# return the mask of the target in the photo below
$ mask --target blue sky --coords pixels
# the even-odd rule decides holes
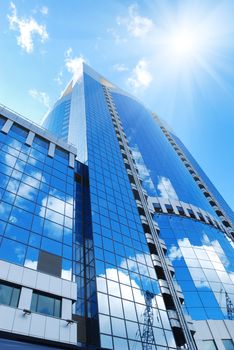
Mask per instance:
[[[16,0],[12,1],[0,0],[0,102],[38,123],[56,100],[72,76],[78,74],[83,60],[104,76],[124,89],[136,95],[153,111],[166,121],[185,144],[230,205],[234,209],[234,164],[233,160],[234,107],[234,1],[200,0],[152,0],[148,1],[100,0],[72,0],[64,1],[48,0],[40,1]]]

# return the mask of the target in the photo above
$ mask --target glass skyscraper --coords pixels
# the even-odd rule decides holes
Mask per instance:
[[[0,349],[30,349],[113,349],[117,350],[234,349],[234,257],[233,250],[234,228],[234,213],[227,204],[180,140],[152,113],[140,102],[108,81],[85,64],[82,76],[68,85],[63,94],[43,121],[43,127],[36,126],[5,107],[1,109],[0,126],[1,155],[0,159],[1,185],[0,280]]]

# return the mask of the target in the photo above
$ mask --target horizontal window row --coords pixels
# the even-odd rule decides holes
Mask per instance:
[[[61,298],[56,297],[43,293],[37,291],[33,291],[32,296],[30,311],[46,315],[57,317],[61,317]],[[21,290],[20,286],[5,282],[6,281],[0,281],[0,304],[6,305],[17,308],[18,307]]]
[[[74,177],[70,179],[70,182],[66,181],[66,177],[62,174],[59,178],[55,176],[46,174],[41,172],[34,168],[32,176],[24,173],[24,170],[18,167],[17,164],[14,170],[7,165],[2,165],[0,162],[0,171],[3,175],[5,184],[9,183],[12,189],[11,183],[19,183],[20,181],[25,184],[29,185],[34,188],[43,190],[47,193],[50,188],[54,188],[63,192],[66,192],[73,196],[74,190]]]

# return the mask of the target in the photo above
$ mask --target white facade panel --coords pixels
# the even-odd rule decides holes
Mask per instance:
[[[31,315],[25,315],[23,311],[18,309],[19,310],[16,310],[14,319],[12,331],[16,333],[25,334],[29,335],[29,331],[31,322]]]
[[[66,298],[70,299],[71,297],[71,287],[70,289],[71,282],[64,280],[62,280],[62,295]]]
[[[2,128],[1,131],[6,134],[8,133],[13,124],[13,121],[9,119],[8,119]]]
[[[18,308],[23,310],[24,309],[30,310],[32,295],[33,290],[28,288],[22,287],[20,295],[19,303]]]
[[[13,282],[14,283],[21,284],[23,275],[23,271],[22,267],[14,264],[10,264],[10,266],[8,274],[8,280]]]
[[[62,319],[69,320],[72,318],[72,304],[71,300],[64,298],[62,300],[62,314],[61,312]]]
[[[55,318],[48,317],[46,318],[45,331],[45,338],[53,340],[59,341],[59,336],[60,320]]]
[[[41,315],[33,313],[31,315],[30,333],[30,335],[35,336],[40,338],[44,338],[45,333],[46,317],[46,316]]]
[[[1,260],[0,261],[0,279],[5,280],[7,279],[8,274],[10,267],[11,264],[5,261]]]
[[[12,331],[13,324],[15,316],[15,311],[17,310],[8,306],[2,305],[0,305],[0,328],[1,330]]]
[[[38,272],[37,274],[36,289],[41,290],[47,292],[48,292],[49,288],[50,276],[46,274]]]
[[[35,288],[36,286],[37,277],[37,273],[33,270],[28,268],[24,268],[23,273],[22,281],[22,285],[29,286],[27,287]]]
[[[48,292],[53,294],[60,295],[61,295],[62,287],[62,280],[59,278],[53,277],[55,276],[50,276],[49,279],[49,285]],[[69,288],[70,290],[70,285]]]
[[[33,142],[35,135],[35,133],[31,131],[29,131],[27,138],[25,142],[25,144],[28,144],[26,145],[31,146]]]

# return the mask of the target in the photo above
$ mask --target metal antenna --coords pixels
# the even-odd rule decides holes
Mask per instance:
[[[228,319],[232,320],[233,319],[234,307],[230,298],[227,292],[225,291],[226,304],[227,312]]]
[[[222,295],[223,291],[225,294],[226,304],[226,308],[228,319],[232,320],[233,318],[234,311],[234,307],[232,302],[227,292],[221,288],[220,291],[220,304],[221,306]]]
[[[144,316],[144,324],[143,331],[141,339],[142,339],[143,350],[152,350],[152,345],[156,346],[153,330],[153,316],[152,299],[153,299],[155,295],[149,291],[146,291],[144,294],[146,306],[143,316]]]

